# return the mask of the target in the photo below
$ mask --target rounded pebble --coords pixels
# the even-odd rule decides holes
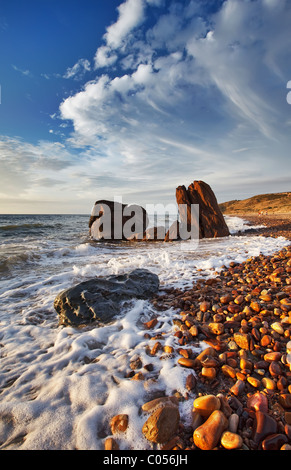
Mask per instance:
[[[200,414],[201,416],[208,417],[212,414],[213,411],[218,410],[220,409],[221,405],[219,398],[218,398],[214,395],[204,395],[206,396],[202,396],[195,399],[193,405],[194,410]]]
[[[195,364],[195,360],[187,358],[182,357],[178,359],[178,364],[179,364],[184,367],[190,368],[194,368],[196,363]]]
[[[212,367],[203,367],[201,371],[202,376],[210,380],[213,380],[216,376],[216,369]]]
[[[112,434],[115,434],[121,432],[125,432],[128,426],[128,424],[129,418],[127,414],[120,414],[113,417],[110,422],[110,426],[111,428]]]
[[[247,380],[253,387],[258,388],[260,387],[261,381],[258,379],[254,377],[251,376],[247,378]]]
[[[280,322],[274,322],[271,326],[271,328],[279,334],[282,335],[284,334],[284,329]]]
[[[193,438],[194,444],[199,448],[203,450],[211,450],[215,448],[218,443],[223,432],[227,429],[228,421],[223,413],[219,410],[215,410],[208,418],[205,422],[194,431]]]
[[[268,377],[264,377],[261,381],[262,384],[266,389],[271,390],[276,390],[276,383],[272,379]]]
[[[239,416],[235,413],[233,413],[229,418],[229,431],[233,433],[236,433],[238,428],[239,422]]]
[[[224,375],[229,376],[229,377],[234,378],[236,377],[236,373],[235,368],[234,370],[231,366],[227,365],[223,365],[221,368],[222,371]]]
[[[228,450],[232,450],[237,449],[242,447],[243,441],[242,437],[239,435],[235,433],[229,431],[225,431],[222,435],[221,438],[221,443],[224,448]]]

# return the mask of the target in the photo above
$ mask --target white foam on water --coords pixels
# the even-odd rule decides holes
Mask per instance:
[[[239,217],[233,216],[224,216],[226,222],[228,226],[230,233],[233,234],[237,233],[238,231],[243,232],[254,228],[259,229],[257,228],[262,228],[265,226],[263,225],[252,225],[246,220]]]
[[[127,431],[116,437],[121,449],[150,449],[151,445],[142,435],[142,426],[148,416],[140,412],[141,405],[156,392],[170,395],[176,391],[184,392],[185,381],[189,371],[177,365],[177,357],[172,357],[159,350],[155,357],[148,354],[148,348],[155,344],[155,340],[146,339],[143,324],[155,315],[159,321],[154,334],[163,333],[162,344],[177,347],[172,319],[177,313],[172,309],[158,313],[148,300],[134,300],[121,315],[111,324],[98,328],[77,329],[69,327],[58,327],[58,318],[52,304],[58,292],[93,277],[128,272],[137,268],[145,268],[159,275],[161,286],[191,287],[198,277],[215,276],[223,265],[228,266],[231,261],[241,262],[252,256],[271,254],[288,244],[284,238],[232,236],[213,240],[202,240],[197,249],[191,241],[171,243],[105,245],[86,242],[67,246],[53,240],[53,246],[47,245],[36,262],[35,269],[28,268],[25,275],[17,275],[3,280],[1,292],[0,343],[1,366],[0,379],[0,449],[104,449],[104,438],[111,435],[110,420],[116,414],[129,414],[129,425]],[[143,365],[152,364],[153,370],[138,369],[144,376],[144,380],[138,381],[127,377],[131,361],[139,356]],[[191,399],[180,405],[181,418],[187,422],[192,404]],[[241,220],[236,220],[231,223],[233,228],[242,226]]]

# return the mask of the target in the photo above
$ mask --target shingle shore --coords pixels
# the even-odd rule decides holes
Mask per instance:
[[[149,339],[149,355],[169,354],[177,359],[177,364],[189,371],[185,385],[185,393],[169,397],[162,397],[144,404],[141,411],[147,418],[142,430],[145,437],[160,449],[171,450],[202,450],[224,449],[268,450],[291,449],[291,246],[286,239],[286,247],[273,255],[253,257],[242,263],[232,263],[214,278],[198,280],[190,290],[169,289],[162,295],[157,296],[153,301],[156,308],[162,310],[173,307],[177,310],[173,331],[175,347],[163,346],[161,337],[155,337],[156,318],[146,325],[145,337]],[[267,228],[258,231],[265,236],[283,236],[291,241],[291,231],[288,219],[269,219]],[[106,450],[118,448],[118,433],[126,431],[128,416],[120,415],[113,418],[111,430],[113,436],[104,441]],[[193,405],[190,425],[183,424],[179,414],[179,402],[192,399]],[[192,348],[203,341],[208,347],[200,354],[194,353]],[[142,374],[133,370],[130,379],[143,380]],[[266,223],[258,216],[258,223]]]

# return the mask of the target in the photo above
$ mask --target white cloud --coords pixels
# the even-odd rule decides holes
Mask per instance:
[[[69,79],[74,78],[74,79],[82,77],[84,73],[90,71],[91,69],[91,65],[88,59],[79,59],[77,63],[72,67],[67,69],[66,73],[64,74],[63,78]]]
[[[118,57],[115,53],[114,54],[109,46],[101,46],[97,49],[94,60],[95,62],[95,69],[105,67],[107,67],[115,63]]]
[[[153,77],[153,73],[152,66],[149,64],[140,64],[137,69],[136,72],[133,73],[132,77],[134,81],[138,84],[143,85],[147,85],[151,83],[152,83]]]
[[[119,18],[115,23],[108,27],[105,36],[106,44],[113,48],[117,48],[121,46],[124,40],[129,33],[134,29],[141,24],[144,18],[145,3],[144,0],[127,0],[118,7],[119,14]]]
[[[123,46],[129,34],[143,22],[144,18],[146,5],[145,0],[127,0],[118,7],[118,17],[117,21],[108,27],[106,32],[104,38],[106,44],[99,47],[96,52],[94,60],[95,60],[95,69],[111,66],[117,59],[115,51]]]
[[[96,52],[94,60],[96,69],[111,66],[117,61],[118,57],[116,51],[124,49],[131,34],[142,24],[145,19],[146,11],[146,6],[155,7],[160,7],[164,5],[164,0],[126,0],[117,8],[118,12],[118,20],[107,28],[107,31],[104,35],[105,44],[99,47]]]

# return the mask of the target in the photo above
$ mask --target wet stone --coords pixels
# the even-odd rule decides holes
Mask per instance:
[[[291,411],[289,412],[290,411],[286,411],[284,414],[284,418],[287,425],[291,425]]]
[[[257,302],[253,301],[252,303],[251,301],[250,308],[256,312],[260,312],[261,308],[261,306],[259,302]]]
[[[152,329],[153,328],[157,325],[158,321],[157,318],[154,318],[150,320],[149,321],[144,323],[144,327],[148,329]]]
[[[219,410],[221,405],[219,398],[218,398],[214,395],[204,395],[206,396],[202,396],[195,399],[193,405],[194,410],[202,416],[207,417],[209,417],[212,412],[216,410]]]
[[[261,345],[264,347],[268,346],[272,341],[272,337],[269,335],[265,334],[261,339]]]
[[[180,417],[178,407],[174,406],[170,406],[166,405],[158,408],[153,412],[143,426],[142,431],[147,440],[156,443],[164,443],[168,441],[173,437],[177,430],[179,425]]]
[[[110,437],[106,439],[104,445],[104,450],[119,450],[119,446],[117,442],[112,438],[110,438]]]
[[[247,378],[247,380],[253,387],[258,388],[260,387],[261,381],[255,377],[251,376]]]
[[[195,389],[196,387],[197,381],[194,375],[193,374],[189,374],[186,379],[186,385],[185,383],[186,389],[190,391]]]
[[[209,323],[208,327],[212,334],[213,333],[215,335],[220,335],[224,333],[224,327],[223,323],[219,323],[215,322],[217,323]]]
[[[200,310],[201,312],[205,312],[211,308],[211,304],[209,302],[205,301],[201,303],[200,306]]]
[[[254,338],[256,341],[260,341],[261,337],[260,332],[256,329],[258,328],[253,327],[255,328],[252,328],[251,333]]]
[[[279,450],[282,446],[282,445],[287,443],[288,439],[286,435],[282,434],[271,434],[262,441],[262,449],[265,450]]]
[[[238,428],[239,422],[239,416],[235,413],[234,413],[230,415],[229,420],[229,431],[233,433],[236,433]]]
[[[152,400],[143,404],[141,409],[145,412],[151,412],[155,410],[157,408],[165,405],[172,406],[178,406],[179,402],[177,398],[173,396],[168,396],[164,397],[160,397]]]
[[[264,387],[269,390],[276,390],[277,386],[275,381],[268,377],[264,377],[261,382]]]
[[[213,380],[216,376],[216,369],[212,367],[203,367],[201,371],[202,376],[210,380]]]
[[[245,385],[244,381],[238,380],[237,380],[235,384],[231,387],[230,392],[237,396],[239,396],[243,394],[245,389]]]
[[[221,393],[220,392],[217,396],[218,399],[219,397],[220,403],[220,409],[224,414],[227,417],[225,418],[230,418],[230,415],[231,417],[233,411],[232,410],[228,402],[228,399]]]
[[[142,367],[142,362],[140,358],[141,357],[137,357],[133,359],[132,359],[130,363],[130,367],[133,371],[134,370],[138,369]]]
[[[291,394],[280,394],[279,399],[279,403],[286,409],[291,408]]]
[[[234,336],[234,340],[235,342],[240,348],[248,350],[249,348],[249,335],[245,333],[235,333]]]
[[[282,335],[284,334],[284,329],[280,322],[274,322],[271,326],[271,328],[279,334]]]
[[[289,424],[285,424],[284,428],[285,434],[288,438],[290,441],[291,439],[291,425]]]
[[[228,450],[232,450],[237,449],[242,447],[243,441],[242,437],[239,435],[235,433],[229,431],[225,431],[222,435],[221,438],[221,443],[224,448]]]
[[[291,448],[291,445],[289,444],[283,444],[283,446],[279,449],[282,450],[289,450],[290,452]]]
[[[221,367],[221,369],[224,375],[229,377],[234,378],[236,377],[236,372],[234,368],[226,364]]]
[[[179,331],[174,334],[175,345],[173,355],[180,366],[191,369],[182,371],[185,377],[183,400],[189,400],[194,394],[199,396],[193,402],[193,409],[190,414],[187,426],[181,421],[178,429],[165,445],[169,449],[213,449],[288,450],[291,442],[291,313],[283,311],[279,302],[284,299],[287,305],[291,297],[291,277],[289,292],[285,291],[286,286],[272,283],[267,275],[276,268],[281,268],[281,254],[266,258],[262,255],[250,259],[248,263],[233,266],[232,271],[225,268],[216,284],[206,284],[204,280],[184,294]],[[204,341],[208,347],[197,354],[194,348],[198,347],[198,341]],[[290,269],[291,274],[291,249],[289,249]],[[265,263],[266,272],[261,265],[261,260]],[[285,280],[285,276],[282,270],[280,277]],[[285,255],[283,249],[282,260]]]
[[[272,377],[276,377],[280,375],[281,375],[282,371],[280,364],[281,363],[275,362],[277,361],[273,361],[270,363],[269,370],[270,374]]]
[[[214,357],[210,356],[206,356],[201,362],[202,366],[205,367],[218,367],[219,365],[219,361]]]
[[[194,432],[193,436],[194,444],[199,448],[203,450],[213,450],[218,444],[222,434],[228,427],[228,421],[224,415],[220,410],[215,410],[202,425],[197,428]]]
[[[208,356],[218,357],[217,356],[217,354],[214,348],[210,347],[208,347],[202,351],[196,358],[197,361],[200,362]]]
[[[128,426],[128,424],[129,418],[127,414],[120,414],[113,417],[110,422],[110,426],[111,428],[112,434],[115,434],[121,432],[125,432]]]
[[[277,423],[275,419],[266,413],[260,411],[256,411],[255,419],[253,429],[253,439],[256,444],[258,444],[269,435],[271,434],[275,434],[277,431]]]
[[[282,354],[279,352],[269,352],[264,355],[264,360],[267,362],[280,361]]]
[[[179,364],[184,367],[189,368],[195,368],[196,364],[195,360],[187,358],[182,357],[178,359],[178,364]]]

